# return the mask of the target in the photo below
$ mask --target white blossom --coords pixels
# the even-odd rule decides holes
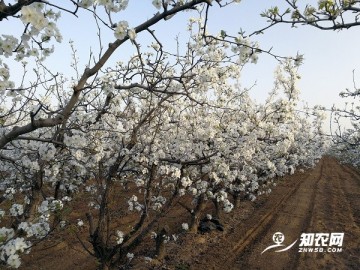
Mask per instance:
[[[135,40],[136,36],[136,32],[135,29],[132,28],[128,30],[128,35],[130,40]]]
[[[77,220],[77,225],[80,227],[84,226],[84,222],[80,219]]]
[[[152,4],[158,9],[160,9],[162,6],[162,0],[153,0]]]
[[[124,239],[124,233],[121,231],[117,230],[116,233],[116,243],[119,244],[123,243]]]
[[[186,223],[182,223],[182,229],[184,230],[188,230],[189,228],[188,224]]]
[[[23,214],[23,205],[19,204],[13,204],[9,211],[11,216],[19,216]]]
[[[115,29],[114,34],[116,38],[121,40],[125,38],[128,33],[128,31],[129,25],[127,21],[120,21],[117,25]],[[136,37],[134,36],[133,36],[134,38]]]

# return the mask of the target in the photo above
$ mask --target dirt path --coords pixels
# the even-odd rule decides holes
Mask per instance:
[[[201,252],[201,256],[196,255],[194,260],[198,265],[192,264],[192,269],[303,269],[360,269],[360,176],[355,170],[339,164],[335,159],[325,157],[314,169],[307,172],[290,178],[285,182],[281,183],[267,199],[259,203],[259,205],[247,219],[223,236],[221,241],[208,246],[206,250]],[[320,233],[340,233],[344,233],[342,252],[328,252],[328,241],[318,247],[323,248],[323,252],[300,252],[300,238],[302,233],[316,233],[315,238]],[[281,247],[274,247],[262,253],[267,247],[274,245],[273,234],[280,231],[285,237]],[[276,252],[289,246],[297,240],[297,241],[288,251]],[[314,243],[311,247],[316,247]]]

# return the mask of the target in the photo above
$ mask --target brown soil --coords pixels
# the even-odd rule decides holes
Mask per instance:
[[[261,197],[253,203],[249,202],[242,202],[239,208],[221,219],[225,226],[225,232],[214,231],[207,234],[181,234],[177,243],[170,242],[167,246],[167,255],[163,261],[154,260],[150,263],[144,263],[142,258],[134,260],[130,269],[161,269],[190,270],[207,269],[286,269],[360,269],[360,173],[353,168],[339,164],[334,158],[324,157],[314,169],[283,178],[270,195]],[[40,244],[24,259],[24,263],[20,269],[39,270],[96,269],[96,262],[81,246],[71,233],[63,233],[62,238],[55,240],[50,238]],[[302,233],[334,233],[343,231],[344,239],[341,252],[330,253],[325,246],[324,252],[299,252],[299,239]],[[274,252],[280,248],[271,249],[261,254],[264,249],[274,244],[272,237],[275,232],[281,232],[286,236],[283,243],[286,247],[296,240],[298,241],[292,248],[283,252]],[[150,239],[146,245],[149,255],[153,254],[154,245]],[[186,218],[182,210],[180,219]]]

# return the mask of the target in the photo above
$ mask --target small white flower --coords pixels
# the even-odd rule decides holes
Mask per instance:
[[[25,252],[24,251],[28,246],[25,241],[24,238],[20,237],[22,238],[17,238],[13,239],[13,242],[15,249],[21,252]]]
[[[66,196],[62,198],[62,201],[69,202],[73,199],[72,198],[68,196]]]
[[[10,215],[13,216],[19,216],[23,214],[23,205],[17,204],[13,204],[11,208],[10,209]]]
[[[80,228],[81,227],[84,225],[84,222],[80,219],[77,220],[77,224]]]
[[[60,228],[64,228],[66,225],[66,221],[62,220],[61,222],[60,220],[59,226],[60,224]]]
[[[51,211],[60,211],[63,207],[63,202],[60,200],[55,200],[51,202],[50,207],[49,207]]]
[[[188,177],[184,177],[181,179],[181,183],[183,187],[187,187],[191,185],[192,183],[191,179]]]
[[[125,38],[127,34],[128,26],[129,26],[127,21],[120,21],[117,25],[117,27],[115,29],[114,34],[116,38],[121,40]]]
[[[182,223],[182,229],[184,230],[188,230],[189,228],[189,227],[188,223]]]
[[[7,264],[11,267],[15,268],[19,268],[20,264],[21,264],[20,259],[18,254],[12,254],[8,257],[7,262]]]
[[[117,241],[116,240],[117,244],[119,244],[123,243],[124,239],[124,233],[121,231],[118,230],[116,231]]]
[[[144,257],[145,262],[147,263],[152,261],[152,258],[148,257]]]
[[[160,45],[157,43],[153,43],[152,42],[151,47],[157,51],[160,49]],[[178,177],[176,178],[180,177],[180,170],[178,170],[174,172],[174,177]]]
[[[156,239],[157,237],[157,233],[153,231],[152,233],[151,231],[151,237],[152,239]]]
[[[136,33],[135,29],[131,28],[133,29],[129,29],[128,31],[128,35],[130,39],[131,40],[135,40],[137,34]]]
[[[226,213],[232,212],[230,211],[232,210],[234,206],[231,202],[226,199],[223,203],[224,203],[224,208],[223,208]]]
[[[127,255],[126,255],[129,260],[132,260],[134,258],[134,254],[132,253],[127,253]]]
[[[90,0],[83,0],[80,2],[80,6],[84,8],[88,8],[92,5],[94,1]]]
[[[162,1],[160,0],[153,0],[152,4],[158,9],[160,9],[162,5]]]

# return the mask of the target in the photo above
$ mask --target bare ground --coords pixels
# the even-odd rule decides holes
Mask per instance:
[[[334,158],[324,157],[314,169],[286,177],[282,180],[269,196],[263,196],[253,203],[249,202],[241,203],[239,209],[221,219],[225,226],[225,232],[213,232],[204,235],[198,234],[182,234],[176,244],[172,243],[168,244],[167,255],[163,261],[154,260],[150,263],[144,263],[142,259],[134,260],[131,269],[174,269],[178,270],[219,269],[320,269],[360,269],[360,173],[353,168],[339,164]],[[64,233],[60,239],[50,239],[39,244],[25,259],[23,265],[20,269],[38,270],[96,269],[96,261],[88,255],[71,233]],[[299,252],[299,241],[301,233],[333,233],[344,232],[344,239],[341,252],[318,252]],[[284,243],[286,247],[296,240],[299,240],[292,248],[283,252],[276,252],[276,247],[261,254],[265,248],[274,244],[272,237],[275,232],[282,232],[285,236]],[[148,243],[148,255],[153,253],[153,244]],[[186,218],[181,211],[181,219]]]

